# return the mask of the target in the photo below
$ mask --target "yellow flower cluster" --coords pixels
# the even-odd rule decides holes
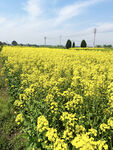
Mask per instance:
[[[40,116],[39,118],[38,116],[37,123],[37,129],[39,132],[43,132],[48,129],[48,125],[49,125],[47,120],[44,116]]]
[[[78,125],[78,123],[75,127],[75,131],[77,135],[78,134],[85,133],[86,131],[86,130],[82,125]]]
[[[108,124],[113,130],[113,117],[112,117],[108,119]]]
[[[24,121],[22,114],[19,114],[17,115],[15,120],[18,125],[22,122]]]
[[[50,108],[52,113],[57,113],[58,109],[58,105],[57,102],[52,102],[50,105],[52,106]]]
[[[97,130],[92,128],[88,130],[88,135],[92,135],[93,134],[96,138],[97,134]]]
[[[110,117],[107,122],[107,124],[103,123],[100,125],[100,128],[104,133],[106,130],[113,129],[113,117]]]
[[[79,133],[74,139],[72,142],[72,145],[75,146],[75,147],[80,149],[81,150],[94,150],[95,146],[94,143],[94,139],[92,138],[88,138],[90,137],[86,134],[79,135]]]
[[[100,129],[104,132],[108,129],[110,129],[110,127],[106,124],[104,123],[100,125]]]
[[[67,108],[67,110],[73,110],[74,111],[75,110],[77,105],[80,104],[84,103],[83,102],[83,100],[82,96],[78,95],[79,94],[74,94],[75,96],[74,95],[73,100],[71,100],[65,104],[65,108]]]
[[[65,141],[58,138],[57,140],[56,138],[56,142],[55,142],[53,147],[54,149],[55,150],[68,150],[68,147],[67,144],[64,142]]]
[[[38,121],[37,126],[37,130],[42,133],[42,132],[46,131],[45,137],[46,137],[49,139],[47,140],[53,143],[52,144],[51,146],[46,146],[46,148],[48,148],[52,147],[52,149],[57,150],[68,150],[67,147],[67,145],[64,140],[59,138],[57,132],[57,130],[53,128],[49,128],[49,125],[47,120],[44,116],[40,116],[39,118],[38,116],[37,123]],[[45,142],[46,144],[47,142],[48,141]]]
[[[22,107],[22,101],[18,100],[15,100],[14,105],[20,107]]]
[[[46,134],[46,137],[48,137],[48,140],[52,142],[55,142],[58,137],[57,132],[57,130],[53,128],[49,128]]]
[[[76,48],[69,48],[72,50],[105,50],[105,48],[99,47],[98,48],[96,47],[97,48],[91,47],[87,47],[83,48],[79,47],[74,47]]]
[[[112,81],[108,87],[108,97],[109,99],[108,104],[110,107],[111,114],[113,111],[113,83]]]
[[[67,127],[63,134],[62,138],[66,140],[69,140],[73,138],[73,134],[74,130],[68,127]]]
[[[75,116],[76,116],[76,114],[72,114],[67,112],[63,112],[61,117],[60,118],[64,123],[66,127],[70,127],[68,126],[73,127],[74,127],[76,123],[77,119]]]
[[[79,135],[79,133],[74,139],[72,142],[72,145],[75,146],[75,147],[80,149],[81,150],[98,150],[96,149],[101,150],[108,150],[108,146],[105,141],[100,141],[102,140],[96,141],[93,140],[95,139],[91,137],[91,138],[87,135],[89,134],[83,134]]]

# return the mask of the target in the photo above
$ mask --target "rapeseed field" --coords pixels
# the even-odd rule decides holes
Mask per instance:
[[[15,120],[19,126],[21,126],[26,138],[28,142],[27,146],[29,150],[113,150],[113,51],[98,51],[90,49],[85,50],[85,49],[76,50],[72,49],[56,49],[44,48],[22,47],[10,47],[5,46],[0,54],[2,58],[3,67],[2,72],[5,75],[7,84],[9,88],[9,92],[13,99],[12,103],[14,104],[16,117]]]

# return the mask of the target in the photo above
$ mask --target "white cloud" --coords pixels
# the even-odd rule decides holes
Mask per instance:
[[[88,28],[80,32],[77,33],[85,35],[94,33],[94,28],[98,29],[97,30],[97,34],[102,34],[109,33],[109,32],[113,33],[113,22],[105,22],[101,23],[95,23],[94,26]]]
[[[42,0],[27,0],[27,2],[28,3],[24,4],[24,10],[28,13],[30,17],[34,18],[41,15],[42,14],[41,1]]]
[[[79,22],[76,24],[73,22],[63,23],[68,19],[69,19],[74,16],[76,16],[83,12],[84,12],[84,8],[86,8],[92,5],[101,1],[103,0],[91,0],[93,1],[85,0],[79,1],[79,3],[75,3],[72,5],[66,6],[61,9],[58,14],[57,18],[52,17],[51,19],[46,18],[46,19],[41,18],[41,17],[37,19],[37,16],[42,16],[42,13],[44,9],[44,6],[41,10],[42,5],[42,1],[45,2],[44,0],[28,0],[24,8],[28,14],[27,18],[26,15],[21,18],[16,18],[16,17],[11,19],[7,17],[6,18],[2,17],[0,17],[0,22],[1,26],[0,31],[1,38],[0,40],[5,41],[7,40],[11,43],[12,40],[16,40],[19,43],[30,43],[43,44],[44,42],[44,36],[47,36],[47,44],[59,44],[59,36],[62,35],[62,44],[66,45],[65,44],[67,39],[69,38],[77,43],[77,45],[80,45],[81,40],[84,39],[91,45],[93,44],[93,31],[96,26],[97,30],[97,35],[96,40],[97,38],[97,44],[112,43],[113,43],[113,31],[113,22],[94,23],[92,20],[89,24],[87,19],[87,24],[85,21],[85,24],[86,24],[90,26],[85,29],[79,30],[74,31],[76,30],[73,28],[80,26],[79,24],[80,24],[84,23],[84,22]],[[56,20],[58,24],[59,23],[62,23],[62,27],[56,26]],[[31,18],[36,18],[34,19],[29,19]]]
[[[106,23],[101,23],[97,24],[97,29],[99,33],[109,32],[113,32],[113,23],[108,23],[110,22]]]
[[[86,29],[83,30],[79,32],[76,32],[74,36],[69,36],[72,37],[73,40],[78,41],[77,44],[79,45],[81,40],[84,39],[87,41],[89,46],[92,46],[93,45],[94,35],[94,30],[95,26],[97,30],[96,39],[96,44],[101,44],[99,45],[108,44],[112,44],[113,42],[113,38],[112,40],[113,34],[113,22],[105,22],[101,23],[95,23],[95,25]],[[74,38],[77,37],[76,39]]]
[[[62,35],[62,44],[66,45],[65,44],[68,38],[75,42],[77,46],[78,45],[79,46],[82,39],[85,39],[90,47],[93,43],[93,31],[95,27],[97,28],[96,43],[97,44],[112,44],[113,42],[113,32],[110,31],[113,31],[113,22],[110,22],[96,23],[92,26],[88,28],[84,29],[80,31],[73,31],[73,29],[68,32],[68,26],[64,26],[64,28],[62,29],[55,28],[52,23],[54,21],[52,20],[44,20],[40,21],[36,20],[22,20],[24,19],[11,20],[5,19],[5,23],[2,23],[0,30],[1,35],[1,39],[0,40],[5,41],[7,40],[10,44],[13,40],[15,40],[19,43],[28,43],[43,44],[44,42],[44,36],[47,36],[47,44],[59,44],[59,36]],[[69,25],[71,29],[71,24],[69,24]]]
[[[6,18],[4,17],[0,17],[0,24],[4,23],[6,20]]]
[[[58,14],[58,16],[56,20],[55,24],[59,24],[67,20],[80,14],[85,11],[84,10],[84,9],[90,6],[100,2],[104,0],[86,0],[84,1],[83,1],[69,5],[66,6],[62,8],[61,9]]]

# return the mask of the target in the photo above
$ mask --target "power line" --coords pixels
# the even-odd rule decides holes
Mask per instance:
[[[61,45],[65,42],[66,42],[67,39],[70,39],[76,42],[77,43],[81,43],[81,40],[84,39],[88,42],[86,43],[88,43],[94,46],[94,48],[98,42],[99,43],[103,43],[103,40],[98,39],[97,43],[96,42],[96,38],[97,28],[93,28],[95,29],[91,31],[91,29],[89,33],[89,31],[85,32],[82,33],[82,32],[79,33],[77,32],[73,34],[68,35],[70,34],[64,35],[66,34],[58,36],[57,35],[55,36],[51,36],[49,35],[44,37],[44,45],[46,45],[47,43],[47,39],[48,41],[48,45],[50,42],[50,44],[55,43],[59,45]],[[98,31],[98,34],[100,34],[102,33]],[[94,37],[91,37],[92,35],[93,32]]]

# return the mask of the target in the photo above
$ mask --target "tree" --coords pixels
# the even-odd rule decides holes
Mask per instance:
[[[15,46],[19,45],[18,44],[16,41],[12,41],[12,45]]]
[[[100,45],[95,46],[98,48],[103,47]]]
[[[3,44],[0,40],[0,46],[4,45]]]
[[[75,43],[74,41],[72,47],[74,48],[75,47]]]
[[[3,44],[0,40],[0,51],[1,51],[3,47]]]
[[[7,45],[7,43],[5,42],[1,43],[4,45]]]
[[[112,45],[104,45],[105,48],[112,48]]]
[[[2,50],[3,46],[4,45],[0,46],[0,53]]]
[[[71,40],[67,40],[66,47],[67,49],[71,48],[72,45]]]
[[[81,45],[81,47],[87,47],[87,44],[85,40],[82,40]]]
[[[108,48],[112,48],[112,45],[107,45]]]

